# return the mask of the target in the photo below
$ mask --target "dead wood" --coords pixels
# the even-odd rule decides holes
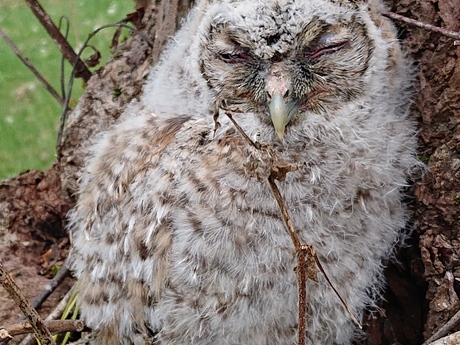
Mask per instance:
[[[91,78],[91,72],[81,59],[77,55],[66,39],[61,33],[50,17],[42,7],[37,0],[24,0],[29,7],[33,13],[40,22],[57,45],[64,57],[68,60],[71,65],[75,65],[76,72],[75,73],[76,77],[81,77],[86,82]]]

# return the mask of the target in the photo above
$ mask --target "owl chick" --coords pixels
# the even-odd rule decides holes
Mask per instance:
[[[150,76],[140,102],[126,111],[122,121],[102,135],[92,148],[80,181],[77,204],[70,217],[73,236],[72,267],[78,279],[82,318],[95,332],[94,344],[139,344],[176,345],[247,344],[253,345],[296,344],[298,324],[298,294],[295,269],[296,253],[267,179],[248,172],[248,165],[260,162],[262,173],[266,166],[241,133],[247,134],[283,161],[298,167],[277,183],[301,243],[312,245],[334,286],[359,319],[367,306],[372,306],[382,287],[382,261],[391,254],[407,218],[401,199],[409,172],[416,164],[414,126],[408,115],[408,91],[410,76],[392,24],[383,17],[380,1],[312,0],[217,0],[198,3]],[[355,325],[321,273],[317,281],[307,281],[307,344],[349,344],[358,334]],[[238,130],[226,114],[230,115],[242,129]]]

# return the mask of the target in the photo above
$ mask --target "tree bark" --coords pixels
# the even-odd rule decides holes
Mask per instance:
[[[396,23],[408,54],[413,61],[416,74],[413,113],[419,124],[419,158],[427,164],[428,171],[423,178],[415,180],[407,201],[413,210],[412,223],[413,233],[406,247],[401,249],[397,255],[399,263],[389,264],[386,273],[388,286],[380,312],[369,313],[366,321],[368,337],[359,344],[420,344],[432,334],[460,309],[460,242],[459,238],[460,222],[460,153],[460,46],[454,46],[453,39],[402,23]],[[49,171],[41,172],[32,171],[0,184],[0,234],[13,234],[20,239],[33,231],[35,242],[28,247],[13,246],[0,240],[0,260],[12,261],[12,255],[19,257],[32,249],[39,256],[48,247],[66,240],[65,215],[72,206],[78,172],[87,154],[87,150],[95,135],[115,122],[131,100],[139,97],[147,75],[152,65],[158,58],[165,43],[174,32],[192,0],[137,1],[145,13],[139,28],[153,41],[153,49],[138,35],[134,35],[117,49],[112,60],[103,68],[94,73],[77,107],[70,115],[64,131],[64,143],[55,165]],[[456,0],[394,0],[391,4],[393,11],[414,19],[455,31],[460,31],[460,2]]]

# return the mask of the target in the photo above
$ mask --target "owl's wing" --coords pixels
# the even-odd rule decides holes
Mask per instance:
[[[188,117],[171,117],[161,120],[151,115],[144,114],[122,122],[107,132],[92,149],[92,154],[81,178],[78,203],[70,215],[70,227],[73,237],[72,268],[79,279],[79,294],[85,322],[94,329],[105,328],[108,333],[121,334],[149,334],[148,330],[144,329],[145,311],[151,310],[168,280],[168,251],[171,241],[171,233],[169,225],[169,214],[172,206],[168,201],[168,191],[171,187],[171,174],[167,171],[163,171],[158,163],[162,153],[171,142],[184,123],[188,121]],[[121,343],[121,338],[112,338],[113,343]]]

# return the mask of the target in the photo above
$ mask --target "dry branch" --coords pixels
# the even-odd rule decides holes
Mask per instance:
[[[306,297],[307,266],[307,255],[306,251],[301,249],[301,244],[296,233],[281,194],[275,182],[273,174],[270,174],[268,181],[276,200],[277,201],[284,219],[290,235],[296,249],[297,257],[297,263],[298,265],[296,271],[298,287],[299,308],[298,333],[298,345],[304,345],[306,340],[306,310],[307,306]],[[315,279],[315,277],[311,277]]]
[[[64,297],[50,314],[49,314],[45,320],[45,323],[49,321],[58,319],[63,313],[72,297],[74,288],[71,288]],[[30,334],[24,338],[19,345],[34,345],[36,342],[34,337]]]
[[[13,42],[9,38],[5,32],[0,28],[0,36],[15,54],[23,63],[34,75],[42,84],[49,93],[55,98],[58,103],[62,106],[64,105],[64,100],[57,92],[53,87],[41,74]]]
[[[296,233],[283,198],[275,182],[275,178],[273,172],[268,179],[269,184],[276,200],[279,206],[292,240],[296,249],[298,266],[296,270],[299,293],[299,324],[298,335],[299,337],[298,344],[301,345],[305,344],[305,340],[306,332],[305,328],[306,322],[306,283],[307,279],[317,281],[316,275],[319,271],[323,274],[328,284],[333,290],[340,300],[345,309],[357,326],[362,330],[362,326],[349,308],[347,304],[332,283],[321,264],[314,248],[310,245],[302,245]]]
[[[37,338],[42,345],[48,345],[50,344],[55,345],[55,343],[50,332],[37,312],[30,304],[29,302],[22,293],[17,285],[12,279],[4,268],[0,262],[0,282],[16,303],[19,307],[23,313],[30,324]]]
[[[48,321],[44,321],[44,325],[48,328],[51,333],[72,332],[80,332],[84,330],[85,326],[83,322],[79,320],[50,320]],[[17,335],[32,333],[34,331],[32,325],[27,322],[24,322],[10,326],[7,326],[0,329],[0,340],[8,339]]]
[[[440,339],[434,342],[429,344],[430,345],[456,345],[460,344],[460,332],[457,332],[455,333]]]
[[[385,12],[384,15],[391,19],[404,22],[411,25],[425,29],[431,31],[439,33],[445,36],[450,37],[456,40],[453,44],[458,45],[458,40],[460,40],[460,32],[457,32],[449,30],[426,23],[421,22],[404,16],[398,14],[393,12]]]
[[[54,41],[62,53],[65,58],[71,65],[75,65],[75,75],[78,79],[80,77],[86,82],[90,79],[91,75],[92,75],[90,71],[81,59],[77,55],[71,46],[51,19],[37,0],[25,0],[27,4],[36,17],[44,27],[50,36]]]
[[[362,330],[362,326],[332,283],[324,270],[314,249],[311,245],[305,244],[301,244],[290,217],[289,212],[275,180],[283,181],[286,177],[287,173],[297,170],[302,166],[298,164],[289,164],[282,159],[266,145],[262,145],[258,142],[254,142],[244,131],[234,119],[228,109],[222,108],[227,116],[238,130],[249,145],[254,148],[260,153],[260,157],[254,158],[261,161],[263,167],[267,170],[261,174],[257,171],[253,171],[251,165],[246,166],[246,169],[249,174],[260,179],[264,174],[268,176],[268,182],[286,225],[289,234],[296,250],[297,263],[296,272],[298,288],[298,345],[304,345],[306,341],[306,317],[307,311],[306,292],[306,282],[309,279],[318,282],[317,275],[320,271],[324,276],[328,284],[337,296],[354,323]],[[218,112],[214,116],[215,125],[217,130],[219,125],[218,120]],[[256,168],[260,164],[254,164]],[[238,109],[233,111],[239,111]]]
[[[437,344],[437,340],[446,335],[460,322],[460,310],[450,318],[446,324],[445,324],[438,330],[428,339],[421,345],[428,345],[433,343]],[[460,335],[460,333],[458,336],[460,340]],[[458,342],[460,345],[460,341]]]
[[[65,97],[64,104],[62,111],[59,129],[57,139],[57,153],[59,158],[61,154],[61,150],[63,146],[63,139],[64,129],[67,119],[68,112],[68,108],[72,91],[73,84],[77,71],[78,62],[83,52],[89,45],[89,41],[97,34],[101,31],[108,28],[119,28],[117,29],[125,28],[129,30],[133,33],[137,34],[151,47],[153,47],[153,42],[143,33],[135,28],[123,23],[125,21],[123,20],[117,23],[104,25],[98,28],[89,34],[78,53],[76,56],[78,60],[74,60],[76,61],[73,65],[72,71],[69,79],[67,93]]]
[[[54,277],[52,280],[37,297],[33,300],[32,305],[35,308],[39,308],[42,304],[47,298],[63,281],[69,274],[70,272],[65,263]]]

